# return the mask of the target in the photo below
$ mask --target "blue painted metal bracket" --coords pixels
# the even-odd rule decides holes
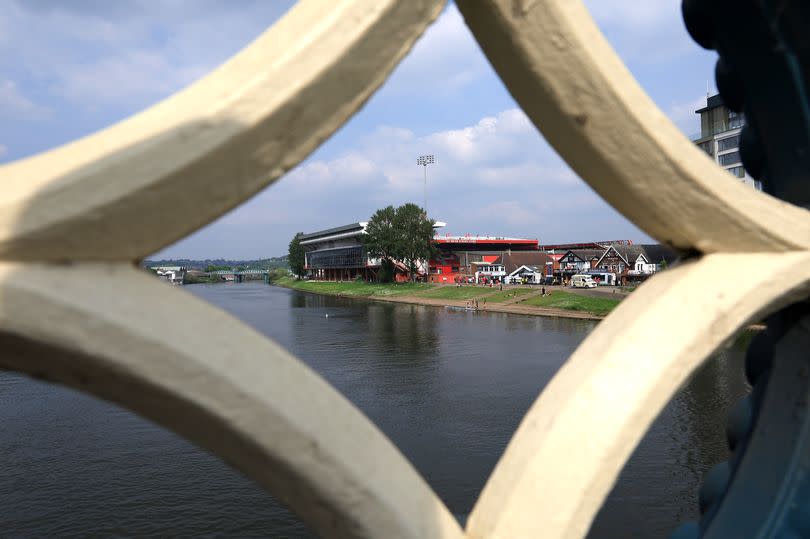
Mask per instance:
[[[727,432],[732,458],[714,467],[705,478],[699,495],[700,521],[684,524],[671,535],[671,539],[704,538],[810,538],[810,302],[804,301],[778,312],[767,320],[767,330],[753,339],[746,356],[746,374],[753,388],[751,394],[736,404],[729,414]],[[729,109],[746,114],[740,148],[744,166],[750,175],[762,181],[764,191],[784,200],[810,209],[810,18],[810,3],[806,0],[682,0],[683,13],[688,31],[701,46],[717,50],[720,56],[716,66],[717,87]]]

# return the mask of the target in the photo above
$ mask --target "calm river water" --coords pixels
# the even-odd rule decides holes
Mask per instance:
[[[594,327],[594,322],[488,313],[473,313],[418,306],[377,303],[310,295],[256,283],[188,286],[184,289],[222,308],[271,337],[303,359],[358,406],[395,442],[455,514],[464,519],[526,410],[567,357]],[[310,537],[308,532],[266,493],[216,459],[170,433],[126,411],[69,390],[0,371],[0,537],[90,536],[277,537]],[[726,456],[724,429],[726,408],[746,391],[740,342],[708,363],[664,410],[635,453],[591,529],[591,538],[664,537],[682,521],[696,515],[696,493],[703,472]],[[647,357],[654,362],[658,351],[650,349]]]

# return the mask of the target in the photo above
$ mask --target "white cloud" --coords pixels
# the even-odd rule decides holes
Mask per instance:
[[[47,109],[35,103],[20,92],[15,82],[11,80],[0,80],[0,117],[12,117],[19,118],[23,117],[34,118],[39,118],[46,114]]]
[[[240,2],[238,7],[226,2],[171,2],[161,3],[138,0],[132,2],[36,1],[7,0],[0,15],[0,71],[16,71],[15,81],[25,79],[44,88],[52,95],[67,99],[71,104],[91,108],[120,105],[136,111],[178,90],[211,70],[246,45],[288,8],[289,3]]]
[[[476,214],[489,220],[495,222],[502,222],[507,224],[525,229],[532,229],[537,230],[542,221],[540,212],[533,211],[523,202],[515,200],[506,200],[488,204],[476,211]]]
[[[394,97],[412,93],[428,94],[434,97],[444,97],[454,94],[492,72],[485,57],[478,47],[455,4],[450,4],[431,27],[417,42],[407,60],[397,70],[388,83],[388,90]]]
[[[641,2],[634,0],[584,0],[592,16],[601,24],[615,25],[634,30],[645,30],[654,29],[671,21],[671,15],[679,11],[679,3],[668,0],[648,0]]]
[[[423,201],[423,170],[413,162],[418,154],[435,153],[438,162],[428,169],[428,206],[431,214],[449,223],[451,231],[522,235],[561,241],[594,238],[608,227],[635,240],[640,235],[575,176],[542,139],[523,112],[514,107],[467,28],[455,4],[450,4],[370,104],[358,115],[362,120],[330,140],[330,156],[305,162],[272,187],[185,242],[202,254],[227,254],[241,240],[243,249],[258,256],[255,237],[260,236],[274,255],[284,251],[291,234],[366,218],[382,205]],[[159,2],[139,0],[124,3],[93,0],[6,0],[0,14],[0,111],[40,108],[39,101],[55,109],[53,126],[70,114],[109,122],[132,113],[177,90],[221,63],[259,34],[288,4],[243,0],[239,4],[210,0]],[[644,2],[588,0],[600,24],[611,33],[629,33],[622,45],[648,52],[656,43],[669,52],[670,34],[666,31],[672,11],[659,11],[667,0]],[[379,102],[375,117],[361,116]],[[84,114],[90,109],[103,109],[107,114]],[[83,129],[99,128],[88,120]],[[423,119],[438,110],[440,118]],[[0,139],[11,140],[8,133],[0,131]],[[21,151],[18,138],[11,153]],[[621,12],[631,13],[629,18],[615,15]],[[415,111],[409,119],[402,110]]]
[[[686,32],[680,9],[680,2],[671,0],[584,0],[593,18],[625,61],[632,61],[649,64],[656,64],[694,51],[697,47]]]
[[[494,117],[484,117],[476,125],[463,128],[436,133],[425,138],[427,143],[455,159],[478,163],[507,160],[513,158],[520,149],[512,143],[515,138],[526,137],[530,139],[537,139],[538,135],[530,121],[520,109],[509,109]]]
[[[686,136],[690,136],[700,131],[700,121],[699,116],[694,112],[706,105],[706,95],[704,94],[686,102],[673,104],[667,109],[666,113],[672,121]]]
[[[375,182],[381,179],[382,170],[378,164],[357,153],[353,152],[329,161],[316,161],[303,164],[289,173],[285,181],[295,184],[297,189],[307,194],[317,190],[330,189],[338,190],[356,186],[361,186]]]
[[[52,88],[53,93],[64,97],[73,102],[93,107],[106,104],[120,104],[142,106],[152,101],[158,100],[189,84],[209,71],[209,66],[179,66],[174,64],[165,56],[156,52],[134,51],[120,57],[110,58],[103,58],[90,65],[77,65],[66,71],[60,73],[60,79]]]
[[[554,162],[550,164],[543,164],[535,162],[523,162],[515,165],[507,165],[482,167],[477,173],[478,183],[486,187],[492,187],[517,186],[525,184],[535,178],[542,178],[544,185],[548,186],[559,185],[559,186],[576,184],[579,180],[570,168],[559,162]]]
[[[539,237],[555,241],[582,240],[604,234],[603,229],[616,229],[616,234],[638,240],[644,236],[614,211],[570,170],[539,135],[520,109],[508,109],[494,116],[487,116],[468,126],[416,136],[407,128],[380,127],[353,148],[332,159],[311,160],[294,169],[273,186],[239,209],[239,219],[269,227],[285,223],[279,216],[289,217],[290,229],[310,231],[368,218],[378,208],[389,204],[398,205],[408,201],[423,204],[423,169],[415,164],[414,158],[421,153],[435,152],[436,164],[428,167],[428,208],[431,215],[448,223],[448,231]],[[238,222],[235,211],[233,217],[224,219],[222,224]]]

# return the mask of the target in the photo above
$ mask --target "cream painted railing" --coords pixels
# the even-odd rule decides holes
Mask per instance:
[[[596,28],[583,5],[576,0],[459,0],[459,7],[485,53],[529,117],[580,176],[628,218],[663,243],[701,254],[647,282],[600,324],[564,366],[528,412],[476,504],[465,531],[391,442],[339,393],[278,345],[213,307],[144,274],[132,264],[229,211],[296,165],[359,109],[442,9],[440,0],[336,2],[324,10],[321,0],[306,0],[238,55],[195,85],[133,117],[96,134],[35,157],[0,167],[0,338],[4,346],[0,366],[79,389],[134,410],[210,450],[272,492],[324,537],[492,538],[582,538],[626,460],[658,412],[695,368],[746,324],[809,294],[810,287],[810,213],[731,182],[667,120],[638,86]],[[664,351],[652,362],[643,360],[649,348]],[[748,268],[776,267],[767,277]]]

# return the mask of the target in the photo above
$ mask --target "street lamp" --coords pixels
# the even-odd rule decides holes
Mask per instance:
[[[429,154],[427,155],[422,155],[417,158],[417,165],[420,165],[424,167],[424,208],[425,214],[427,217],[427,184],[426,173],[427,165],[434,164],[434,154]]]

